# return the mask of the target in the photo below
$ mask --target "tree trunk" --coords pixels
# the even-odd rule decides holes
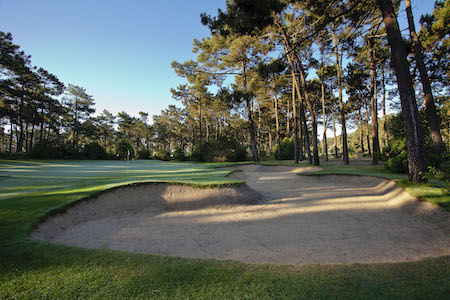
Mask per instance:
[[[365,105],[366,119],[366,123],[367,137],[367,141],[368,155],[371,156],[372,156],[370,141],[369,121],[369,110],[368,105],[366,100]]]
[[[31,131],[30,141],[29,148],[30,152],[33,148],[34,140],[35,122],[35,116],[33,119]]]
[[[361,107],[359,107],[358,114],[359,118],[360,136],[360,141],[362,154],[364,155],[365,151],[364,146],[364,138],[363,129],[364,129],[362,120]]]
[[[286,109],[287,107],[286,122],[286,136],[289,137],[290,137],[290,102],[288,97],[287,99],[287,105]]]
[[[383,67],[382,79],[383,89],[382,107],[383,113],[383,122],[384,140],[384,147],[387,147],[389,144],[389,139],[387,129],[386,109],[386,99],[385,80],[385,71]]]
[[[333,38],[335,46],[334,48],[335,52],[336,63],[337,75],[338,86],[339,96],[339,106],[340,118],[342,130],[342,147],[343,161],[345,165],[349,164],[347,137],[346,122],[344,108],[342,89],[341,69],[339,60],[338,43],[336,35],[333,30]]]
[[[434,150],[435,154],[439,155],[445,151],[445,146],[443,142],[442,137],[440,130],[440,120],[436,111],[431,87],[430,82],[424,62],[421,48],[421,44],[416,33],[414,21],[411,6],[411,0],[405,0],[405,4],[407,15],[410,34],[411,41],[412,41],[415,59],[418,67],[422,84],[423,90],[425,97],[425,105],[429,127],[430,127],[431,135],[433,142]]]
[[[305,143],[305,147],[307,151],[308,161],[309,164],[313,164],[313,163],[310,146],[309,135],[308,127],[307,125],[305,113],[303,105],[301,103],[300,108],[301,112],[301,120],[303,127],[303,133],[304,131],[303,138]]]
[[[259,162],[258,148],[256,142],[255,136],[254,125],[251,100],[249,95],[245,94],[245,98],[247,110],[248,120],[249,118],[250,136],[252,153],[252,157],[255,162]],[[246,66],[245,61],[242,61],[242,70],[243,84],[243,88],[244,92],[247,92],[246,71]]]
[[[74,130],[75,128],[74,137],[74,146],[77,147],[78,143],[78,100],[76,96],[75,105],[75,119]]]
[[[9,152],[12,153],[13,136],[13,121],[11,116],[10,118],[10,139],[9,148]]]
[[[206,135],[206,140],[210,139],[209,138],[209,126],[208,115],[205,115],[205,119]]]
[[[278,105],[278,101],[277,96],[275,91],[274,94],[274,107],[275,113],[276,131],[276,140],[278,147],[277,152],[277,156],[278,160],[281,160],[281,148],[280,135],[279,124]]]
[[[335,158],[338,158],[338,154],[337,139],[336,129],[335,120],[334,107],[332,107],[332,123],[333,127],[334,141],[334,154]]]
[[[24,131],[23,124],[23,112],[24,100],[24,96],[20,97],[18,98],[20,98],[19,115],[19,128],[20,130],[17,142],[16,152],[22,152],[23,148]]]
[[[200,133],[199,138],[199,142],[201,145],[202,141],[202,108],[200,102],[199,105],[199,133]]]
[[[408,175],[410,181],[419,182],[426,180],[423,176],[426,170],[424,140],[421,126],[419,116],[412,79],[409,70],[409,66],[407,60],[407,54],[405,45],[403,41],[396,17],[395,11],[393,6],[391,0],[376,0],[383,16],[383,21],[385,25],[388,39],[391,50],[392,61],[395,71],[400,97],[405,130],[405,134],[407,143]]]
[[[325,161],[328,161],[328,150],[326,134],[327,126],[326,112],[325,103],[325,92],[323,79],[322,77],[320,78],[321,82],[321,91],[322,105],[323,125],[324,128],[323,135],[322,151],[324,155],[325,159]]]
[[[372,143],[373,149],[372,164],[374,165],[378,165],[379,147],[378,127],[377,106],[377,85],[375,65],[375,55],[373,45],[373,38],[370,38],[368,44],[369,42],[371,65],[370,64],[371,72],[371,100],[370,107],[371,111],[371,115]]]
[[[293,83],[292,88],[293,86],[292,95],[292,102],[294,121],[294,160],[295,164],[299,164],[299,153],[298,148],[299,150],[298,139],[298,121],[296,105],[295,96],[295,86],[294,81],[296,81],[296,78],[294,70],[292,70],[292,75]]]

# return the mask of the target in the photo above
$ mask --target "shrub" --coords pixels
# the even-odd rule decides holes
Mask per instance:
[[[155,157],[156,159],[161,160],[167,161],[170,160],[170,152],[168,150],[160,149],[156,152]]]
[[[151,153],[150,151],[146,149],[143,149],[139,151],[138,156],[139,159],[151,159]]]
[[[176,161],[185,161],[186,159],[185,153],[184,153],[183,149],[179,148],[178,148],[173,152],[173,156],[172,159]]]
[[[281,156],[279,159],[278,154],[278,145],[274,145],[273,152],[275,156],[275,159],[287,160],[291,160],[294,159],[294,135],[290,138],[286,137],[280,142],[281,146]]]
[[[56,157],[55,156],[55,149],[54,145],[50,142],[42,140],[42,141],[37,142],[34,146],[30,154],[31,157],[37,159],[43,159],[58,158]]]
[[[134,150],[132,145],[131,142],[126,139],[121,139],[118,144],[116,152],[117,152],[119,159],[126,159],[129,151],[130,155],[130,159],[134,157]]]
[[[213,157],[213,148],[210,142],[206,141],[200,144],[195,146],[191,154],[191,160],[201,162],[212,161]]]
[[[206,162],[209,161],[219,162],[230,161],[243,161],[247,159],[247,149],[243,146],[234,138],[223,136],[221,136],[216,140],[205,141],[200,144],[195,146],[191,154],[190,159],[194,161]]]
[[[233,154],[232,159],[229,161],[245,161],[248,159],[247,155],[247,151],[246,147],[242,146],[238,146],[235,150]]]
[[[94,160],[97,160],[106,159],[107,155],[106,152],[102,146],[97,143],[93,142],[93,143],[86,144],[83,148],[82,153],[83,158]]]

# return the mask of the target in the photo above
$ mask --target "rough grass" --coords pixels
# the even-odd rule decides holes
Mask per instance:
[[[255,265],[226,261],[187,259],[114,251],[104,249],[90,250],[35,241],[28,238],[28,231],[44,216],[83,198],[108,188],[145,181],[159,181],[203,185],[235,184],[232,180],[225,177],[230,171],[213,167],[225,164],[203,164],[144,161],[134,162],[127,168],[123,162],[99,161],[0,161],[0,299],[147,299],[151,298],[190,299],[309,299],[319,298],[366,299],[410,299],[414,298],[445,299],[450,289],[450,257],[444,257],[407,263],[330,265],[281,266],[267,264]]]

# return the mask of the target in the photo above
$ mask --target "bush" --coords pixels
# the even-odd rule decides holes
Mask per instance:
[[[384,167],[392,172],[399,173],[407,173],[408,171],[407,155],[406,146],[406,140],[405,138],[392,142],[392,146],[383,149],[381,157],[385,162]]]
[[[149,150],[145,149],[141,150],[140,150],[138,154],[138,158],[141,159],[151,159],[151,152]]]
[[[186,159],[186,157],[184,151],[180,148],[178,148],[174,151],[172,159],[176,161],[185,161]]]
[[[213,157],[214,157],[213,152],[213,148],[210,142],[206,141],[200,144],[195,146],[191,154],[191,160],[201,162],[212,161]]]
[[[205,162],[210,162],[241,161],[247,160],[247,149],[243,146],[234,138],[224,136],[220,136],[217,140],[205,141],[200,144],[195,146],[191,154],[190,159],[194,161]]]
[[[86,144],[83,148],[82,153],[83,158],[87,159],[96,160],[106,159],[107,155],[106,152],[102,146],[97,143],[93,142],[93,143]]]
[[[56,157],[55,156],[55,146],[51,143],[47,141],[41,141],[37,142],[34,146],[30,154],[31,157],[37,159],[43,159],[58,158]]]
[[[286,137],[280,142],[281,146],[281,156],[279,159],[278,154],[278,145],[274,145],[273,152],[276,160],[277,159],[286,160],[290,160],[294,159],[294,135],[290,138]]]
[[[117,148],[117,152],[119,159],[126,159],[129,151],[130,155],[130,159],[134,157],[134,150],[132,144],[126,139],[121,139],[118,144]]]
[[[155,157],[156,159],[166,161],[170,160],[170,152],[168,150],[160,149],[156,152]]]
[[[245,161],[248,159],[247,155],[247,151],[246,147],[242,146],[238,146],[234,152],[231,160],[229,161]]]

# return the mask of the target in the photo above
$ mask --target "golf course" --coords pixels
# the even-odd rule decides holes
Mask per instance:
[[[0,299],[45,298],[140,299],[153,298],[214,298],[218,299],[287,298],[305,299],[316,298],[415,298],[444,299],[450,287],[449,282],[448,212],[436,205],[414,199],[394,184],[378,177],[402,180],[404,176],[386,172],[381,167],[360,165],[342,166],[337,162],[324,164],[319,171],[301,164],[295,166],[290,162],[265,162],[266,166],[258,165],[204,164],[185,162],[168,162],[145,160],[131,161],[127,167],[126,161],[19,161],[3,160],[0,166],[1,246]],[[111,216],[134,216],[134,223],[123,226],[110,235],[96,231],[88,239],[90,243],[82,244],[86,224],[94,222],[117,222]],[[79,230],[83,238],[79,238],[78,243],[45,241],[45,235],[29,236],[50,220],[57,220],[44,230],[62,233]],[[216,244],[203,245],[204,251],[195,251],[186,241],[188,232],[199,235],[215,235]],[[74,217],[69,213],[94,201],[99,202],[84,209],[85,219],[78,214],[78,220],[59,230],[58,218]],[[259,231],[251,237],[226,224],[249,223]],[[138,248],[138,239],[128,239],[123,236],[131,228],[137,228],[140,239],[154,248]],[[310,195],[310,200],[292,196],[300,190],[289,191],[293,182]],[[278,196],[266,189],[280,179],[284,185]],[[433,188],[434,196],[440,193],[439,201],[449,201],[446,189]],[[144,205],[136,199],[159,199],[166,190],[164,200]],[[159,222],[147,224],[148,231],[144,236],[145,222],[136,227],[139,221],[160,218]],[[257,245],[257,238],[265,239],[268,234],[274,238],[271,244]],[[325,195],[321,184],[332,189],[333,199]],[[355,195],[348,194],[349,186],[360,186]],[[233,250],[227,256],[224,248],[228,242]],[[172,225],[157,233],[161,223]],[[187,230],[185,222],[189,217],[192,223]],[[398,203],[399,193],[406,197]],[[339,188],[345,190],[345,195],[339,195]],[[422,189],[432,199],[429,189]],[[351,196],[361,203],[352,203]],[[396,233],[389,233],[389,229],[396,228]],[[294,240],[297,235],[302,236],[300,241]],[[338,170],[348,175],[324,175],[339,174]],[[339,223],[330,222],[341,218]]]

